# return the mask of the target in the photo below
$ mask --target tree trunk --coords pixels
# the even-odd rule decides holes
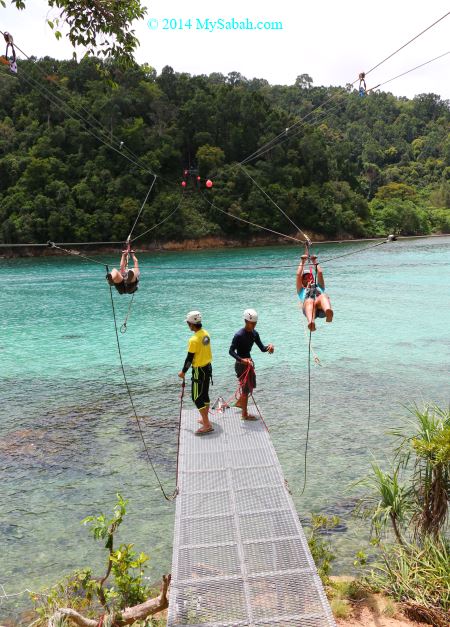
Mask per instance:
[[[136,621],[140,620],[164,610],[168,608],[168,600],[167,596],[171,575],[163,576],[163,581],[160,596],[150,599],[141,604],[126,609],[121,612],[117,619],[114,619],[112,624],[118,627],[125,625],[130,625]],[[99,619],[92,619],[84,617],[76,611],[70,608],[61,608],[48,620],[48,627],[54,627],[57,623],[57,619],[63,616],[79,627],[98,627]]]
[[[397,522],[395,516],[391,515],[390,516],[391,520],[396,538],[399,543],[399,544],[403,546],[404,544],[402,537],[398,528]]]

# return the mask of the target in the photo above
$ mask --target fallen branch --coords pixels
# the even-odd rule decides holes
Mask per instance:
[[[126,609],[118,615],[112,621],[112,625],[118,627],[125,625],[131,625],[136,621],[144,619],[168,608],[168,599],[167,595],[171,577],[170,575],[164,575],[162,583],[161,592],[159,596],[148,600],[141,604]],[[66,618],[79,627],[98,627],[100,619],[90,619],[70,608],[59,608],[50,618],[48,622],[48,627],[55,627],[61,617]]]
[[[138,620],[142,620],[149,616],[164,610],[168,608],[168,600],[167,595],[171,577],[172,576],[168,575],[163,577],[163,581],[160,595],[156,598],[150,599],[143,603],[124,610],[121,616],[121,620],[116,623],[119,625],[129,625]]]

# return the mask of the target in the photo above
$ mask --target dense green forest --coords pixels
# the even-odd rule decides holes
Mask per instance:
[[[257,228],[238,222],[210,206],[204,196],[224,211],[285,233],[295,234],[295,229],[236,164],[280,134],[274,147],[246,165],[247,171],[302,229],[326,236],[370,236],[390,233],[421,234],[450,231],[450,105],[436,94],[421,94],[411,100],[376,91],[360,97],[357,90],[315,86],[307,74],[300,75],[293,86],[272,86],[263,79],[249,80],[237,73],[193,76],[165,67],[159,76],[151,66],[134,66],[125,70],[109,63],[107,81],[102,60],[62,61],[46,58],[20,62],[17,76],[10,75],[5,68],[0,68],[0,238],[3,243],[123,240],[128,233],[152,181],[152,175],[123,156],[139,161],[159,175],[135,232],[142,232],[166,217],[177,206],[182,192],[181,183],[185,167],[197,167],[202,180],[199,191],[189,179],[179,212],[141,242],[158,240],[196,238],[214,235],[244,239],[259,232]],[[206,177],[215,181],[211,191],[203,188]],[[311,112],[303,123],[291,126]],[[100,141],[99,137],[112,144],[115,150]]]

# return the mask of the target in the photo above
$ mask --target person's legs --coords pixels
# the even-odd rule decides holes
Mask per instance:
[[[326,322],[332,322],[333,318],[333,309],[332,311],[330,300],[326,294],[321,294],[316,300],[316,307],[321,309],[325,312]]]
[[[315,301],[311,298],[307,298],[304,303],[303,308],[305,315],[307,319],[308,327],[311,332],[316,330],[314,319]]]
[[[210,374],[203,368],[193,368],[192,373],[192,398],[201,416],[201,427],[197,432],[198,434],[210,432],[213,428],[209,418],[209,407],[210,403],[209,394],[209,388]]]
[[[110,273],[106,275],[109,283],[113,283],[118,284],[123,282],[123,278],[119,271],[115,268],[113,268]]]

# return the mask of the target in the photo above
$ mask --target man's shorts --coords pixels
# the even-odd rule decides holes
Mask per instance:
[[[256,376],[254,368],[251,369],[245,381],[244,380],[244,376],[248,368],[248,364],[236,361],[235,365],[235,369],[236,375],[240,382],[240,389],[241,393],[247,396],[252,394],[254,388],[256,388]]]
[[[212,367],[210,363],[202,367],[192,367],[192,399],[196,406],[199,410],[209,406],[210,402],[209,393],[209,387],[212,374]]]
[[[122,283],[115,283],[114,286],[119,293],[122,294],[132,294],[137,291],[138,287],[138,281],[135,281],[131,283],[128,283],[124,281],[120,282]]]

